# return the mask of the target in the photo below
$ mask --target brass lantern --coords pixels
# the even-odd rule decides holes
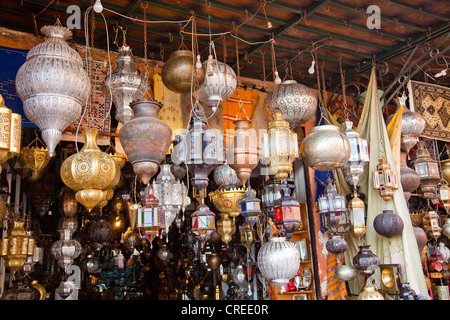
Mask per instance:
[[[289,240],[294,232],[298,230],[302,224],[300,205],[298,201],[289,195],[289,189],[287,183],[284,183],[284,187],[283,189],[284,193],[283,197],[275,201],[274,212],[274,222],[278,230],[283,231],[287,240]]]
[[[246,248],[249,253],[251,249],[256,240],[256,234],[255,230],[249,223],[245,222],[244,222],[241,227],[240,234],[240,238],[241,242]]]
[[[153,240],[158,236],[160,231],[164,226],[164,213],[161,209],[159,205],[159,200],[153,195],[153,190],[150,185],[148,188],[148,193],[144,198],[142,207],[139,207],[138,212],[137,223],[136,227],[140,232],[142,234],[146,237],[150,244],[151,248]]]
[[[360,239],[366,232],[365,219],[365,206],[363,201],[357,196],[357,192],[355,190],[353,197],[353,199],[349,202],[348,207],[349,211],[349,215],[352,231],[355,236]]]
[[[420,183],[418,191],[424,199],[432,199],[437,188],[438,184],[441,180],[438,164],[438,162],[431,157],[430,154],[426,148],[423,141],[419,141],[416,149],[412,156],[411,164],[414,169],[420,177]]]
[[[449,212],[450,206],[450,187],[446,184],[442,184],[439,188],[438,196],[440,201],[447,213]]]
[[[227,213],[233,220],[241,213],[241,204],[244,199],[245,195],[247,191],[247,188],[242,187],[238,188],[224,189],[219,189],[209,193],[210,200],[212,201],[215,208],[221,212]]]
[[[69,157],[62,163],[60,171],[62,182],[73,190],[77,191],[75,199],[88,209],[89,212],[96,206],[106,199],[105,191],[112,190],[119,181],[121,172],[118,164],[111,156],[106,153],[101,151],[97,144],[98,129],[88,129],[84,131],[85,139],[85,143],[82,149],[77,153]]]
[[[219,219],[216,224],[216,230],[219,235],[220,235],[222,242],[224,242],[228,247],[228,244],[232,239],[233,234],[235,233],[236,229],[235,223],[233,219],[231,219],[227,213],[219,213],[220,218]]]
[[[22,122],[20,114],[13,113],[10,109],[5,106],[4,99],[0,93],[0,164],[5,163],[11,156],[20,154],[21,144],[21,132]],[[1,171],[1,165],[0,167],[0,173]]]
[[[382,157],[384,158],[379,159],[379,163],[377,166],[377,170],[373,172],[373,187],[375,190],[379,190],[381,196],[385,201],[389,201],[393,198],[394,192],[398,189],[397,174],[391,170],[391,165],[387,162],[386,158]]]
[[[283,119],[283,114],[279,111],[273,114],[273,121],[269,122],[268,128],[268,132],[263,136],[262,157],[265,161],[270,161],[270,165],[269,169],[271,174],[274,174],[277,179],[283,181],[288,177],[292,170],[292,164],[299,155],[297,134],[292,131],[289,127],[289,123]]]
[[[441,232],[442,230],[439,224],[439,215],[435,212],[437,211],[427,211],[423,213],[422,214],[422,226],[423,230],[427,233],[427,235],[433,238],[437,241],[437,239],[441,236]]]
[[[32,237],[28,236],[24,228],[24,222],[14,221],[13,228],[8,231],[8,236],[0,241],[0,255],[5,261],[5,267],[14,273],[24,267],[26,259],[34,254],[35,241]]]
[[[20,157],[26,166],[33,171],[39,171],[46,167],[50,161],[52,157],[49,155],[47,147],[45,147],[44,143],[40,141],[40,139],[36,137],[28,146],[22,149],[20,153]],[[38,146],[37,142],[41,142],[42,146],[40,147]],[[35,142],[37,143],[33,146],[30,146]]]
[[[203,203],[198,206],[197,210],[191,215],[192,221],[192,225],[191,229],[200,241],[204,244],[210,239],[212,234],[216,232],[215,221],[215,214],[210,210],[208,206]]]
[[[321,214],[323,223],[325,223],[327,228],[331,230],[334,233],[346,233],[348,230],[350,224],[347,212],[346,202],[346,198],[342,195],[337,192],[337,189],[332,179],[329,178],[327,182],[328,182],[323,195],[319,197],[318,202],[319,209],[319,213]]]

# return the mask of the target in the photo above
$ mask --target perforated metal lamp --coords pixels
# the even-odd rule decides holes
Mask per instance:
[[[330,177],[327,181],[328,183],[322,196],[320,196],[318,200],[319,212],[322,216],[323,220],[327,227],[329,229],[334,233],[346,233],[348,230],[350,224],[346,204],[346,198],[342,195],[337,192],[337,188]]]

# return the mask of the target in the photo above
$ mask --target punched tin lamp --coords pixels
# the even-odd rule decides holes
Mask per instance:
[[[379,163],[376,171],[372,172],[373,178],[373,187],[375,190],[379,190],[380,195],[385,201],[389,201],[393,198],[394,193],[398,188],[397,176],[395,172],[391,170],[391,165],[387,162],[386,158],[382,157],[384,158],[379,159]]]

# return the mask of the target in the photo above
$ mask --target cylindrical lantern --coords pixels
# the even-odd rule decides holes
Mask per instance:
[[[315,93],[307,87],[292,79],[289,79],[282,82],[271,91],[268,93],[264,107],[266,113],[270,118],[274,114],[276,109],[280,109],[283,114],[285,120],[289,122],[290,127],[294,129],[310,120],[316,112],[318,103],[317,97]]]
[[[344,165],[349,160],[351,153],[351,148],[349,140],[345,134],[341,133],[338,127],[333,125],[322,125],[313,127],[306,137],[302,141],[300,147],[300,156],[304,163],[313,169],[319,171],[331,171]]]
[[[300,254],[294,244],[288,241],[283,237],[273,237],[262,245],[258,252],[257,259],[257,266],[262,275],[270,282],[281,286],[287,284],[298,272],[300,265]]]
[[[81,114],[82,108],[86,103],[90,90],[90,82],[81,57],[66,41],[72,36],[72,32],[67,28],[59,25],[43,26],[40,31],[47,38],[44,42],[37,45],[28,52],[26,61],[17,72],[16,81],[16,90],[23,103],[23,109],[27,118],[38,126],[41,131],[42,138],[48,149],[49,155],[53,156],[55,149],[61,138],[62,131],[77,121]]]
[[[377,170],[372,173],[373,177],[373,187],[375,190],[379,190],[380,195],[385,201],[389,201],[393,198],[394,193],[398,188],[397,174],[391,170],[391,165],[387,162],[386,158],[382,157],[384,158],[379,159],[379,163],[377,166]]]
[[[337,189],[332,179],[328,178],[328,183],[324,191],[324,195],[319,197],[318,201],[319,211],[327,228],[331,230],[331,232],[336,233],[343,233],[347,232],[350,224],[347,212],[346,203],[346,199],[344,196],[337,193]]]
[[[416,149],[412,156],[411,165],[420,177],[420,183],[418,191],[424,199],[432,199],[437,188],[437,186],[441,179],[438,164],[438,162],[432,158],[427,150],[423,141],[419,141]]]
[[[349,215],[352,231],[357,238],[361,238],[366,232],[365,217],[366,216],[365,211],[365,206],[363,201],[357,196],[357,192],[354,192],[353,198],[348,205]]]
[[[148,193],[143,201],[143,205],[138,210],[138,214],[137,227],[141,234],[145,236],[150,243],[151,247],[154,239],[159,235],[159,231],[165,226],[164,221],[164,213],[159,206],[159,200],[153,195],[153,190],[150,186],[148,189]]]
[[[285,232],[285,237],[289,240],[294,232],[299,229],[302,223],[301,215],[300,206],[299,202],[289,195],[289,190],[286,183],[284,189],[285,195],[281,198],[275,201],[274,212],[274,222],[278,230]]]
[[[197,209],[191,216],[192,220],[192,225],[191,229],[200,241],[204,244],[208,241],[213,233],[216,232],[215,219],[215,214],[210,210],[208,206],[202,203]]]
[[[133,101],[141,99],[150,87],[148,82],[141,75],[138,69],[134,68],[135,60],[130,47],[125,45],[123,45],[119,50],[116,62],[116,69],[111,74],[106,77],[103,83],[103,90],[106,96],[110,96],[112,92],[112,99],[116,108],[115,119],[125,125],[133,116],[133,111],[130,105]]]
[[[270,165],[269,169],[271,174],[275,175],[275,177],[281,181],[283,181],[288,177],[292,170],[292,164],[298,156],[298,147],[297,134],[292,131],[289,127],[289,123],[283,119],[282,113],[276,112],[273,116],[273,120],[268,123],[268,132],[263,136],[262,157],[265,161],[270,161]]]

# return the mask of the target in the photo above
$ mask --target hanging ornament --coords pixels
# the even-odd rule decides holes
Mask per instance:
[[[312,90],[292,79],[283,81],[267,94],[265,107],[264,110],[271,119],[276,109],[281,110],[284,120],[288,122],[291,128],[294,129],[310,120],[317,111],[318,102],[316,94]]]
[[[202,63],[206,70],[205,80],[194,93],[194,97],[200,101],[204,102],[208,105],[215,106],[217,107],[221,102],[232,96],[237,86],[237,78],[233,69],[226,64],[214,59],[212,62],[208,63],[208,59]]]
[[[313,127],[307,136],[302,141],[300,147],[300,155],[303,162],[313,169],[319,171],[331,171],[342,166],[348,162],[351,155],[351,147],[350,142],[346,135],[340,132],[339,127],[332,125],[322,125]]]
[[[256,131],[249,128],[251,121],[246,119],[238,119],[233,122],[235,125],[235,131],[233,141],[227,154],[227,162],[231,168],[235,170],[237,176],[243,185],[245,185],[250,177],[253,169],[259,164],[259,145]]]
[[[441,180],[438,164],[438,162],[431,157],[429,151],[427,150],[423,141],[419,141],[416,149],[412,156],[411,165],[418,174],[421,182],[419,186],[418,191],[424,199],[432,199],[436,191],[438,184]]]
[[[361,138],[358,132],[353,129],[353,123],[347,119],[343,124],[344,129],[345,129],[343,134],[347,137],[350,143],[350,156],[347,162],[342,166],[342,170],[346,181],[355,189],[359,181],[359,179],[364,170],[365,165],[369,162],[369,156],[368,145],[367,140]]]
[[[273,120],[268,123],[268,132],[263,137],[262,155],[263,161],[270,162],[269,173],[276,176],[274,177],[282,182],[288,177],[292,170],[292,165],[298,156],[298,147],[297,134],[292,131],[289,127],[289,123],[283,119],[283,115],[279,110],[273,114]]]
[[[8,232],[7,237],[1,239],[0,244],[0,257],[4,259],[5,267],[14,273],[23,268],[26,260],[28,256],[32,256],[34,253],[35,241],[32,237],[28,236],[25,230],[24,226],[24,222],[18,221],[14,221],[13,226]]]
[[[188,167],[192,184],[199,192],[206,188],[209,182],[208,176],[216,167],[224,162],[224,150],[223,135],[215,129],[206,129],[206,119],[203,108],[196,105],[192,111],[193,112],[189,130],[187,133],[176,135],[171,158],[173,163],[178,164],[185,163]]]
[[[203,245],[210,239],[212,234],[216,232],[215,221],[215,214],[210,210],[208,206],[203,203],[198,206],[197,210],[191,216],[192,222],[191,229]]]
[[[61,178],[64,184],[70,188],[76,191],[76,200],[84,206],[90,211],[104,200],[106,196],[105,192],[112,189],[119,182],[121,172],[119,167],[115,160],[106,153],[101,151],[97,144],[97,137],[100,132],[96,129],[84,129],[85,143],[82,149],[77,153],[69,157],[62,163],[60,171]]]
[[[45,41],[35,46],[28,52],[26,61],[19,69],[16,76],[16,90],[23,103],[23,109],[26,117],[41,129],[42,138],[48,149],[49,155],[53,157],[56,146],[60,141],[62,132],[69,126],[76,122],[79,118],[83,107],[86,103],[90,90],[90,82],[87,74],[83,66],[83,62],[79,54],[65,42],[73,35],[69,29],[60,25],[41,27],[41,33],[47,37]]]
[[[350,224],[347,212],[346,203],[346,199],[342,194],[337,193],[337,189],[331,178],[328,178],[326,187],[323,195],[319,197],[318,201],[319,211],[322,217],[322,219],[325,223],[327,228],[331,230],[332,233],[346,233],[348,230]]]
[[[377,233],[388,238],[398,235],[402,233],[404,226],[403,221],[399,215],[394,213],[393,210],[383,210],[383,212],[377,215],[373,221],[374,228]]]
[[[177,50],[170,54],[169,58],[162,68],[161,75],[162,82],[168,89],[177,93],[187,93],[195,90],[205,81],[206,71],[205,67],[200,63],[200,67],[193,68],[194,55],[192,51],[188,50]],[[199,55],[197,59],[201,59]]]
[[[159,206],[159,200],[155,197],[153,193],[153,189],[149,185],[147,192],[148,192],[143,201],[143,205],[138,210],[137,227],[141,234],[145,236],[149,242],[152,248],[153,247],[152,243],[154,239],[158,236],[161,229],[165,227],[164,216],[164,212]]]
[[[293,233],[299,229],[302,224],[300,205],[299,202],[289,195],[289,189],[285,180],[283,190],[285,195],[279,199],[275,201],[274,210],[274,222],[278,230],[282,231],[287,239],[288,240],[292,237]]]
[[[111,74],[106,77],[103,83],[103,91],[107,97],[112,95],[112,99],[116,108],[115,119],[124,125],[133,117],[133,111],[130,105],[132,102],[141,99],[149,89],[149,85],[145,78],[141,76],[140,71],[134,67],[135,60],[130,47],[124,44],[119,50],[116,63],[116,69]]]
[[[131,108],[134,113],[133,118],[129,121],[120,129],[119,138],[123,148],[132,165],[134,171],[141,180],[143,184],[147,185],[150,180],[158,170],[159,165],[164,159],[170,147],[172,136],[172,131],[169,125],[158,119],[158,113],[163,105],[155,100],[142,99],[131,103]]]
[[[394,192],[398,189],[397,174],[391,170],[391,165],[387,162],[386,158],[382,157],[384,158],[379,159],[379,163],[377,166],[377,170],[372,173],[373,177],[373,187],[375,190],[379,190],[381,196],[385,201],[389,201],[393,198]]]
[[[20,114],[13,113],[10,109],[6,107],[3,96],[0,93],[0,165],[3,164],[12,156],[20,154],[21,150],[21,143],[22,121]],[[0,174],[2,169],[0,168]]]

